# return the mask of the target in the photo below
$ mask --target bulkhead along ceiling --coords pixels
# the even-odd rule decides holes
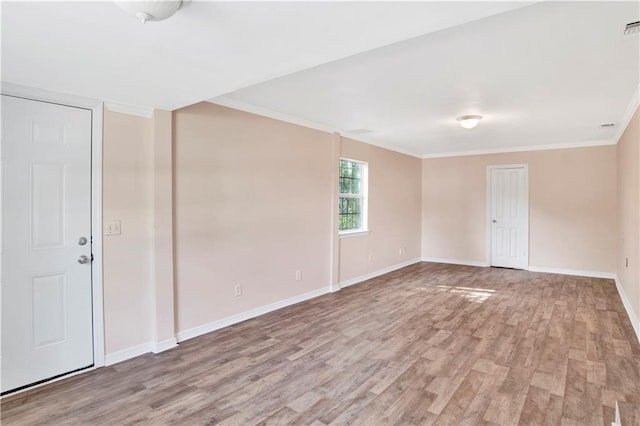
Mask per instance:
[[[133,106],[172,110],[205,100],[331,131],[418,156],[469,152],[614,143],[638,97],[640,36],[623,37],[624,24],[640,20],[639,2],[190,2],[167,21],[142,24],[110,2],[2,2],[2,81]],[[461,129],[455,118],[467,114],[483,115],[480,125],[472,130]],[[600,127],[605,123],[614,123],[614,127]]]

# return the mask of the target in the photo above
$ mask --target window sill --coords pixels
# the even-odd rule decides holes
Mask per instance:
[[[339,239],[348,238],[362,236],[368,235],[369,231],[367,230],[358,230],[354,231],[343,231],[339,233]]]

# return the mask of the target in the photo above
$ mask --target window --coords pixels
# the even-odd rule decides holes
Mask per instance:
[[[352,160],[340,159],[339,170],[339,231],[343,233],[367,231],[367,163]]]

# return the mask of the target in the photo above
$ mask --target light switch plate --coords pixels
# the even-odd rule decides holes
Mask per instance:
[[[121,235],[121,221],[119,220],[116,220],[108,222],[105,225],[105,236]]]

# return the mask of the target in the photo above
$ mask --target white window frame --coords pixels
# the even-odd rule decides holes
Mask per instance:
[[[368,163],[364,161],[341,157],[340,156],[339,161],[346,161],[360,164],[362,167],[362,174],[360,179],[361,183],[361,190],[360,194],[351,194],[341,193],[338,188],[338,200],[341,198],[349,198],[360,199],[361,213],[361,225],[359,229],[339,230],[339,234],[341,238],[351,236],[363,235],[368,233],[368,179],[369,175],[368,170]],[[338,166],[338,183],[340,179],[339,172],[340,168]]]

